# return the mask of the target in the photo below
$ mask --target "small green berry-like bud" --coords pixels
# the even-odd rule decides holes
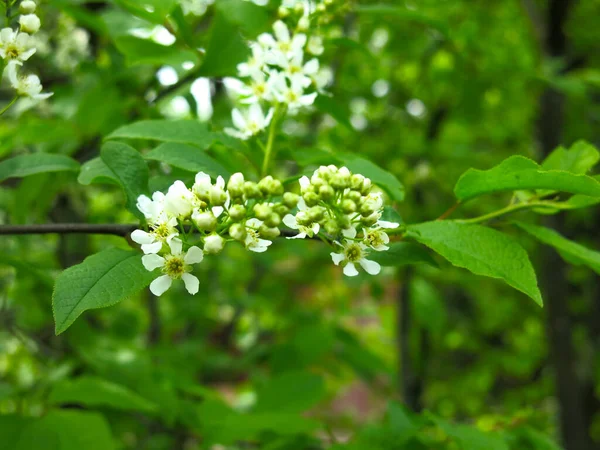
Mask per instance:
[[[221,188],[217,186],[212,186],[210,192],[210,201],[211,205],[216,206],[222,206],[226,203],[227,199],[227,195],[225,191]]]
[[[275,227],[269,227],[264,224],[260,226],[259,231],[260,236],[265,239],[273,239],[278,237],[281,233],[279,229]]]
[[[243,241],[246,239],[247,233],[245,226],[240,223],[235,223],[230,226],[229,231],[229,235],[234,239],[239,241]]]
[[[324,227],[326,232],[331,235],[336,235],[339,233],[340,229],[338,224],[336,220],[332,219],[330,219],[325,223]]]
[[[213,213],[209,211],[205,212],[199,212],[197,211],[192,214],[192,219],[199,229],[205,231],[212,231],[216,228],[217,224],[217,218],[213,214]]]
[[[289,10],[286,8],[282,6],[278,8],[278,14],[280,18],[284,18],[288,16],[289,14]]]
[[[350,214],[356,212],[357,208],[357,206],[355,202],[349,199],[346,199],[342,201],[341,206],[342,211],[346,214]]]
[[[30,0],[26,0],[22,2],[21,3],[19,7],[19,11],[24,14],[30,14],[35,12],[36,8],[36,3]]]
[[[346,229],[350,228],[351,224],[351,222],[349,218],[345,216],[343,216],[338,218],[338,224],[341,229]]]
[[[310,21],[307,16],[303,16],[303,17],[299,19],[297,27],[298,31],[304,32],[305,31],[309,29],[310,25]]]
[[[242,205],[234,205],[229,208],[229,214],[232,220],[236,222],[243,220],[246,216],[246,208]]]
[[[351,183],[351,188],[358,191],[362,191],[363,185],[365,178],[363,175],[357,174],[355,174],[351,176],[350,185]]]
[[[318,222],[322,220],[324,216],[325,212],[324,208],[320,206],[315,206],[310,208],[307,212],[309,218],[311,222]]]
[[[312,192],[308,192],[303,195],[303,197],[307,206],[314,206],[318,204],[319,200],[319,198],[317,194]]]
[[[290,209],[286,205],[282,204],[278,203],[280,204],[277,204],[272,207],[273,211],[283,217],[284,216],[289,213]]]
[[[289,192],[287,192],[283,194],[283,204],[289,208],[291,209],[296,207],[298,203],[300,197],[296,194]]]
[[[307,226],[311,224],[311,219],[306,211],[299,211],[296,215],[296,219],[298,224],[300,225]]]
[[[218,235],[214,233],[204,238],[204,247],[203,249],[205,253],[211,254],[215,254],[219,253],[223,250],[225,243],[225,239]]]
[[[258,182],[258,187],[263,194],[265,195],[269,195],[270,193],[270,188],[269,190],[270,185],[274,180],[272,176],[271,177],[270,175],[265,177]]]
[[[368,195],[370,192],[372,187],[372,183],[370,179],[369,178],[365,178],[363,182],[363,187],[362,185],[361,193],[364,195]]]
[[[361,217],[361,222],[364,226],[368,227],[372,226],[376,224],[380,217],[380,215],[376,212],[375,212],[370,215],[366,217]]]
[[[272,208],[268,205],[264,203],[255,204],[253,209],[255,214],[258,219],[262,220],[266,220],[272,213]]]
[[[243,191],[245,196],[250,199],[255,198],[260,198],[262,195],[260,190],[257,184],[253,182],[247,181],[245,181],[243,187]]]
[[[227,185],[227,189],[231,197],[234,198],[241,197],[244,193],[243,189],[244,187],[244,178],[242,173],[234,173],[230,178]]]
[[[335,191],[334,190],[330,185],[327,184],[323,185],[319,188],[319,196],[324,200],[328,200],[332,199],[335,195]]]
[[[271,213],[264,221],[265,225],[269,227],[278,227],[281,223],[281,217],[276,213]]]
[[[362,197],[361,193],[360,192],[355,190],[351,190],[344,196],[350,200],[351,200],[356,203],[359,203]]]

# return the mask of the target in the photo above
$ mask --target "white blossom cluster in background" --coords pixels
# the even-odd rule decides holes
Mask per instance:
[[[336,247],[331,254],[334,264],[343,266],[344,275],[353,276],[358,275],[357,264],[370,274],[377,274],[380,270],[379,264],[368,259],[369,251],[384,251],[388,249],[389,238],[384,229],[397,228],[400,224],[382,221],[383,201],[381,194],[371,192],[371,181],[360,174],[353,175],[346,167],[321,166],[310,179],[305,177],[300,178],[301,196],[284,190],[282,183],[269,175],[257,183],[245,180],[241,173],[233,174],[227,182],[219,176],[214,182],[208,174],[201,172],[196,175],[194,184],[190,188],[181,181],[173,182],[166,194],[156,191],[152,197],[139,196],[137,206],[144,216],[148,226],[147,230],[138,229],[131,234],[132,240],[140,245],[143,252],[142,263],[149,272],[160,268],[162,274],[150,284],[151,293],[160,296],[171,287],[173,280],[182,280],[188,292],[193,295],[199,291],[199,279],[191,273],[194,265],[200,263],[206,254],[216,254],[222,251],[227,242],[238,241],[250,251],[263,253],[281,233],[280,227],[282,223],[298,233],[290,238],[321,237]]]
[[[18,96],[30,97],[35,100],[42,100],[51,96],[51,93],[42,93],[42,83],[37,75],[23,73],[24,65],[36,51],[35,40],[33,35],[37,33],[41,25],[39,17],[35,14],[36,4],[33,0],[25,0],[20,3],[19,10],[21,13],[18,20],[18,28],[7,27],[0,30],[0,56],[3,61],[8,79],[12,87]]]
[[[213,4],[216,0],[180,0],[180,5],[185,16],[189,16],[187,15],[201,16],[205,14],[209,6]],[[270,0],[246,0],[260,6],[264,6],[268,4]]]
[[[283,223],[300,232],[295,238],[311,237],[324,230],[328,238],[333,240],[336,250],[330,254],[335,265],[342,265],[344,274],[348,276],[358,276],[357,264],[372,276],[378,274],[382,267],[376,262],[367,258],[372,250],[378,252],[388,250],[389,237],[385,230],[399,228],[399,223],[382,220],[384,210],[383,197],[380,192],[372,192],[371,180],[359,174],[353,174],[345,167],[338,168],[333,165],[319,167],[310,179],[305,176],[299,179],[302,197],[299,202],[297,214],[284,216]]]
[[[76,26],[76,22],[71,18],[63,14],[58,21],[58,32],[56,36],[56,48],[54,52],[54,56],[57,66],[64,71],[69,71],[75,68],[86,58],[90,55],[89,34],[85,29]]]
[[[317,58],[324,50],[322,37],[315,35],[307,36],[311,23],[311,15],[303,14],[297,22],[295,30],[291,30],[281,19],[273,24],[273,33],[262,33],[256,41],[250,43],[252,54],[248,61],[238,65],[238,78],[226,78],[225,86],[240,105],[231,112],[235,129],[227,128],[225,132],[242,139],[247,139],[260,133],[269,126],[276,108],[281,107],[292,115],[313,104],[318,94],[331,82],[332,74],[330,69],[321,67]]]

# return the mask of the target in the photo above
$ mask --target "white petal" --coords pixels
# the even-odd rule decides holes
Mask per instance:
[[[143,244],[141,247],[142,251],[146,254],[154,254],[159,252],[162,248],[162,242],[158,241],[156,242],[147,244]]]
[[[353,263],[349,263],[344,267],[343,272],[345,275],[350,277],[357,276],[359,273]]]
[[[235,127],[241,130],[245,130],[247,128],[247,124],[246,120],[242,114],[239,110],[234,108],[232,111],[232,120]]]
[[[169,243],[169,245],[171,249],[171,253],[176,256],[181,254],[182,250],[182,242],[181,240],[177,238],[173,238]]]
[[[309,106],[313,104],[318,94],[316,92],[308,95],[304,95],[300,98],[299,102],[304,106]]]
[[[353,239],[356,237],[357,231],[354,227],[350,227],[350,228],[343,230],[342,231],[343,236],[347,237],[345,238]]]
[[[167,275],[163,275],[154,280],[150,285],[150,290],[154,295],[159,296],[169,289],[172,283],[172,279]]]
[[[195,295],[199,290],[199,279],[195,276],[188,273],[184,273],[181,277],[185,285],[186,290],[192,295]]]
[[[274,23],[273,28],[276,37],[278,41],[283,42],[289,42],[290,40],[290,36],[289,31],[287,27],[282,21],[279,20]]]
[[[297,235],[293,236],[287,237],[287,239],[302,239],[306,238],[307,234],[305,233],[298,233]]]
[[[331,252],[330,254],[332,258],[333,262],[336,266],[340,264],[345,258],[344,254]]]
[[[302,190],[306,189],[310,184],[310,179],[306,176],[302,176],[299,180],[299,182],[301,189]]]
[[[312,230],[315,236],[316,235],[319,233],[320,229],[320,225],[318,223],[314,223],[312,226]]]
[[[164,258],[158,255],[154,254],[149,254],[142,257],[142,263],[146,270],[151,271],[163,266],[165,262]]]
[[[266,252],[268,249],[267,247],[255,246],[251,246],[253,247],[248,247],[248,250],[253,252],[260,253]]]
[[[319,68],[319,64],[318,60],[315,58],[305,64],[303,68],[304,73],[308,75],[314,75],[318,72]]]
[[[398,223],[386,221],[380,220],[375,224],[381,228],[388,229],[394,229],[399,227],[401,225]]]
[[[184,258],[184,262],[187,264],[193,264],[200,263],[203,259],[204,254],[202,250],[196,246],[192,246],[187,252]]]
[[[380,273],[381,269],[381,268],[380,264],[374,261],[365,259],[360,259],[359,263],[364,270],[369,274],[372,275],[376,275]]]
[[[154,242],[155,238],[150,234],[142,230],[136,230],[131,233],[131,239],[135,242],[139,244],[150,244]]]
[[[288,227],[292,229],[299,229],[299,226],[296,217],[290,214],[287,214],[282,220],[283,223]]]

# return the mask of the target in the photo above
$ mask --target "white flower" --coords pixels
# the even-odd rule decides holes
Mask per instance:
[[[180,0],[180,4],[183,11],[184,15],[189,15],[202,16],[206,11],[209,5],[211,5],[215,0]]]
[[[20,12],[27,14],[33,13],[36,9],[36,4],[34,1],[30,0],[23,0],[19,6],[19,7]]]
[[[237,65],[238,75],[241,77],[245,77],[254,76],[259,73],[262,73],[265,65],[265,52],[264,48],[256,43],[251,44],[252,56],[247,62],[241,63]]]
[[[267,62],[270,60],[278,60],[279,58],[278,52],[282,52],[285,56],[290,57],[297,51],[302,49],[305,45],[308,37],[305,34],[299,33],[292,37],[286,25],[281,21],[276,21],[273,26],[275,36],[268,33],[261,34],[258,38],[258,42],[270,52],[267,55]]]
[[[324,51],[323,40],[321,37],[317,36],[311,36],[308,41],[306,49],[310,53],[317,56],[321,55]]]
[[[152,227],[150,232],[146,232],[142,230],[136,230],[130,235],[133,241],[141,245],[142,251],[146,254],[157,253],[162,249],[163,243],[169,244],[173,238],[174,238],[179,234],[176,228],[177,224],[177,220],[174,217],[163,223],[155,223]]]
[[[348,276],[355,276],[359,273],[355,265],[358,264],[369,274],[376,275],[381,271],[381,267],[377,262],[366,259],[368,252],[368,247],[361,242],[356,242],[348,240],[345,240],[343,244],[336,242],[336,244],[342,247],[341,253],[330,252],[330,254],[335,265],[343,265],[343,273]]]
[[[285,225],[292,229],[298,230],[300,232],[295,236],[287,238],[290,239],[299,239],[306,238],[307,236],[311,238],[318,234],[320,229],[320,225],[318,223],[314,223],[309,226],[305,226],[298,224],[297,217],[288,213],[282,220]]]
[[[153,195],[151,199],[144,195],[138,197],[136,206],[145,217],[150,224],[156,224],[166,220],[166,214],[164,210],[165,195],[161,192],[157,191]]]
[[[383,231],[379,228],[369,228],[367,229],[363,229],[363,243],[367,246],[377,251],[384,251],[390,249],[387,245],[390,241],[389,237],[386,232]]]
[[[219,253],[223,250],[225,243],[225,239],[217,234],[212,234],[204,238],[204,253],[215,254]]]
[[[305,82],[305,76],[302,74],[297,74],[290,77],[290,85],[287,84],[285,77],[281,77],[278,79],[277,90],[277,99],[282,103],[286,103],[289,109],[292,114],[302,108],[312,105],[316,98],[317,94],[316,92],[306,95],[304,94]]]
[[[39,17],[35,14],[28,14],[20,16],[19,21],[20,26],[22,31],[26,33],[33,34],[40,30],[41,23]]]
[[[188,216],[192,213],[193,207],[194,197],[192,193],[181,180],[177,180],[170,187],[165,197],[164,206],[165,212],[173,216],[184,218]]]
[[[37,51],[33,46],[33,41],[29,34],[16,31],[10,28],[5,28],[0,31],[0,57],[9,60],[26,61]]]
[[[199,289],[199,279],[189,273],[192,269],[191,265],[203,261],[203,251],[199,248],[195,246],[189,248],[188,252],[182,253],[182,242],[178,239],[172,239],[169,245],[172,253],[163,257],[156,254],[150,254],[142,256],[142,262],[145,268],[150,271],[160,268],[164,274],[153,281],[150,285],[150,290],[154,295],[159,296],[169,289],[173,280],[182,279],[188,292],[193,295],[197,293]]]
[[[41,93],[42,87],[39,77],[36,75],[18,75],[17,70],[17,65],[22,65],[21,61],[13,60],[9,62],[6,68],[7,75],[12,86],[16,91],[18,95],[29,97],[35,100],[43,100],[48,98],[54,94],[52,93]]]
[[[313,82],[318,92],[321,92],[333,82],[333,71],[328,66],[323,68],[319,69],[317,73],[311,76]]]
[[[248,250],[259,253],[265,252],[272,243],[271,241],[260,238],[259,229],[263,222],[255,218],[247,220],[245,224],[246,228],[247,234],[245,241],[245,245]]]
[[[274,112],[272,108],[268,112],[267,116],[265,116],[260,105],[258,104],[253,104],[245,111],[243,113],[239,110],[234,108],[232,112],[232,118],[234,124],[238,130],[228,128],[224,129],[226,133],[241,139],[247,139],[257,134],[269,126]]]

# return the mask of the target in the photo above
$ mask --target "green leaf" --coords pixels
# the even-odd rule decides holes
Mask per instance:
[[[64,332],[84,311],[111,306],[133,295],[150,284],[155,277],[152,272],[147,271],[142,265],[141,256],[138,252],[109,248],[87,258],[80,264],[67,269],[57,277],[52,300],[56,334]]]
[[[593,178],[585,175],[577,175],[569,172],[554,170],[546,171],[533,161],[521,156],[514,156],[507,159],[497,166],[487,171],[470,169],[461,176],[456,185],[454,191],[459,200],[465,201],[481,195],[499,192],[526,189],[546,189],[596,197],[600,197],[600,183]]]
[[[383,266],[389,266],[396,267],[408,265],[421,264],[421,263],[429,265],[433,267],[438,267],[438,265],[427,250],[421,246],[410,242],[398,242],[390,245],[389,250],[382,252],[376,252],[374,251],[369,254],[369,258],[377,262]]]
[[[55,405],[66,404],[76,404],[92,408],[103,407],[129,411],[139,411],[149,413],[154,412],[158,409],[155,404],[149,401],[127,388],[100,378],[89,376],[83,376],[74,380],[64,380],[54,386],[49,395],[48,402]]]
[[[345,127],[350,130],[354,131],[350,121],[349,113],[340,103],[336,102],[333,98],[326,95],[319,95],[316,99],[314,104],[317,109],[322,112],[329,115],[334,118],[337,122]]]
[[[559,233],[551,229],[545,227],[519,222],[513,222],[519,227],[538,240],[543,243],[554,247],[568,262],[582,264],[587,266],[600,275],[600,252],[589,249],[582,245],[572,241],[566,238]]]
[[[436,418],[435,421],[446,434],[456,440],[460,445],[462,450],[511,450],[500,433],[487,434],[473,426],[458,424],[452,424]]]
[[[114,173],[104,162],[99,156],[88,161],[82,165],[78,178],[78,183],[85,185],[89,185],[93,183],[98,183],[119,184],[119,180]]]
[[[544,161],[541,166],[545,170],[561,170],[577,174],[586,174],[597,164],[600,159],[600,152],[592,145],[584,141],[579,141],[574,144],[568,150],[563,147],[559,147],[552,152]]]
[[[113,173],[121,185],[126,195],[127,201],[127,207],[130,212],[139,218],[143,218],[143,216],[136,206],[137,198],[141,195],[148,193],[148,186],[149,170],[146,162],[137,150],[125,144],[117,142],[107,142],[102,146],[101,153],[102,160]]]
[[[267,31],[272,21],[265,8],[244,0],[219,0],[214,7],[229,21],[237,26],[244,32],[246,38],[253,38],[262,32]]]
[[[447,24],[442,21],[415,10],[411,10],[404,6],[400,6],[389,4],[381,4],[379,5],[361,5],[356,8],[356,13],[363,15],[372,15],[393,21],[397,23],[399,19],[422,24],[434,28],[445,36],[448,36],[449,31]]]
[[[126,58],[128,65],[146,64],[153,65],[164,65],[179,66],[184,63],[190,61],[198,65],[198,57],[196,53],[190,50],[185,49],[181,49],[173,45],[168,46],[162,45],[148,39],[143,39],[132,36],[118,36],[114,41],[117,48]]]
[[[214,176],[221,175],[225,177],[230,175],[226,168],[202,151],[196,147],[183,144],[171,143],[166,143],[161,145],[144,155],[146,159],[161,161],[175,167],[192,172],[198,172],[202,171]]]
[[[369,160],[347,153],[343,153],[335,156],[353,172],[360,174],[371,179],[373,183],[384,189],[391,198],[396,201],[402,201],[404,198],[404,187],[394,175],[378,166]]]
[[[514,288],[528,295],[538,304],[542,306],[542,298],[537,284],[536,275],[526,252],[518,243],[508,236],[493,229],[479,225],[465,224],[449,221],[434,221],[408,227],[408,236],[424,244],[442,256],[455,266],[464,268],[475,274],[501,279]]]
[[[138,0],[115,0],[115,3],[137,16],[144,19],[159,25],[163,25],[167,16],[172,10],[177,2],[176,0],[145,0],[141,2]]]
[[[250,49],[240,34],[238,28],[227,15],[217,10],[212,26],[211,36],[206,49],[206,56],[201,66],[199,75],[207,77],[214,77],[233,76],[237,75],[237,65],[245,60],[250,55]]]
[[[268,383],[261,389],[257,391],[258,400],[255,411],[257,413],[268,413],[274,411],[281,413],[300,413],[306,411],[324,398],[326,392],[322,377],[308,373],[302,372],[289,372],[270,379]]]
[[[79,171],[79,163],[68,156],[55,154],[41,153],[33,153],[35,154],[20,155],[0,162],[0,182],[10,178],[19,178],[41,173],[67,171]]]
[[[213,134],[205,123],[191,120],[148,120],[137,122],[121,127],[110,134],[106,139],[138,139],[188,144],[196,146],[202,149],[206,149],[212,145],[214,139]]]

